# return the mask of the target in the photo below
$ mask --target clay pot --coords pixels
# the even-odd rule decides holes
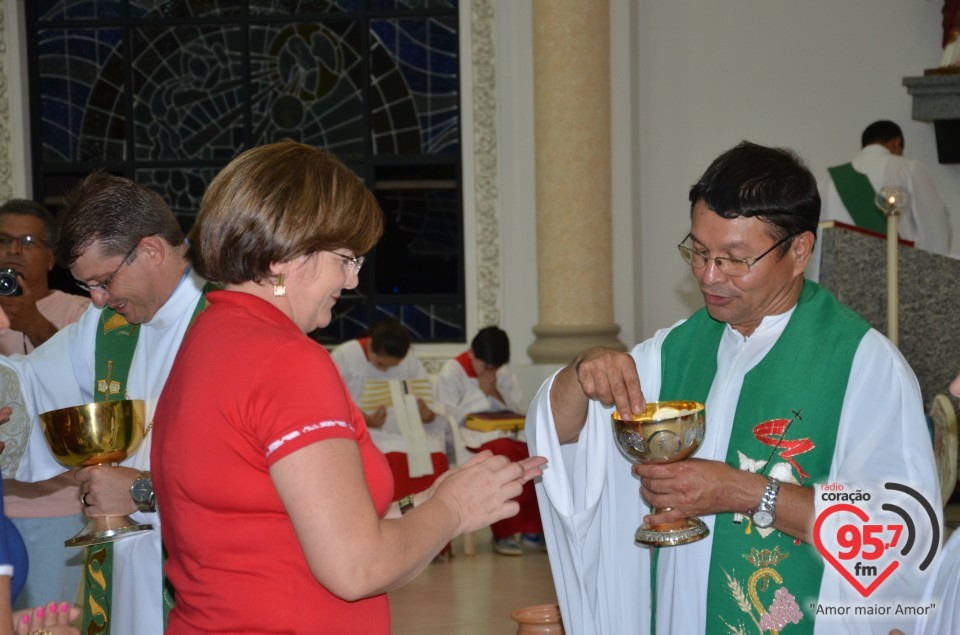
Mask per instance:
[[[544,604],[519,608],[512,613],[511,618],[519,624],[517,635],[564,635],[559,605],[555,604]]]

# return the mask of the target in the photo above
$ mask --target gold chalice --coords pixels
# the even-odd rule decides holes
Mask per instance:
[[[116,464],[123,460],[139,446],[143,438],[144,403],[141,399],[99,402],[60,409],[40,414],[39,418],[44,435],[51,452],[60,464],[68,468],[77,468],[98,465]],[[153,530],[153,525],[136,523],[128,516],[104,516],[88,518],[86,525],[78,534],[64,543],[70,548],[112,542],[139,532]]]
[[[612,416],[615,441],[622,454],[632,463],[643,464],[654,463],[663,464],[676,462],[687,458],[696,452],[704,438],[705,425],[704,404],[692,401],[647,402],[645,412],[629,420],[621,420],[620,413],[615,411]],[[635,543],[664,547],[686,544],[700,540],[709,534],[709,530],[703,521],[697,518],[685,518],[671,523],[649,526],[645,523],[635,533]],[[653,513],[658,514],[669,510],[655,508]]]

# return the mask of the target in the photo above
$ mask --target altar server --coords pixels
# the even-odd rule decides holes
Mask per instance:
[[[522,430],[501,430],[483,431],[471,429],[465,423],[469,414],[494,412],[513,412],[519,414],[521,394],[517,378],[508,365],[510,354],[509,336],[497,326],[488,326],[479,330],[472,340],[469,349],[443,365],[439,375],[436,389],[438,402],[448,414],[454,416],[460,428],[460,433],[467,448],[474,451],[487,450],[514,460],[521,460],[529,455]],[[515,516],[491,525],[494,552],[506,556],[520,556],[524,554],[523,545],[535,550],[546,550],[536,500],[536,493],[531,482],[517,499],[521,511]]]
[[[331,354],[354,401],[360,406],[372,439],[389,460],[395,483],[394,500],[427,488],[449,466],[445,448],[447,429],[446,419],[437,415],[428,404],[432,397],[431,381],[426,369],[413,350],[410,332],[397,318],[390,317],[379,321],[363,337],[340,344]],[[396,386],[396,381],[416,380],[402,390]],[[363,397],[378,404],[369,408]],[[377,393],[372,395],[371,386],[376,386]],[[394,381],[394,388],[387,387],[389,381]]]

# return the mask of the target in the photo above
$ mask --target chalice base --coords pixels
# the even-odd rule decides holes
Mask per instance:
[[[675,546],[692,543],[700,540],[709,535],[709,530],[705,523],[698,518],[687,518],[664,525],[649,526],[645,523],[636,531],[635,538],[636,543],[650,546],[661,547]]]
[[[154,527],[150,524],[137,524],[128,516],[103,516],[88,518],[86,524],[82,530],[63,544],[68,547],[81,547],[112,542],[146,531],[152,531]]]

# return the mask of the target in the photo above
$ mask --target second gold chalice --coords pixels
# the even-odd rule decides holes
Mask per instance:
[[[143,438],[144,404],[143,400],[120,400],[99,402],[51,411],[39,415],[42,429],[49,448],[58,462],[68,468],[76,468],[119,463],[136,450]],[[154,528],[149,524],[138,524],[127,516],[103,516],[88,518],[86,525],[78,534],[64,543],[69,547],[78,547],[115,541]]]
[[[704,404],[692,401],[647,402],[644,413],[629,420],[621,419],[620,413],[615,411],[612,416],[615,441],[622,454],[632,463],[643,464],[654,463],[665,464],[683,460],[694,454],[703,441],[705,429]],[[646,545],[663,547],[687,544],[700,540],[709,534],[709,530],[703,521],[697,518],[685,518],[668,524],[649,526],[645,523],[636,531],[635,542]],[[654,514],[663,513],[669,509],[653,509]]]

